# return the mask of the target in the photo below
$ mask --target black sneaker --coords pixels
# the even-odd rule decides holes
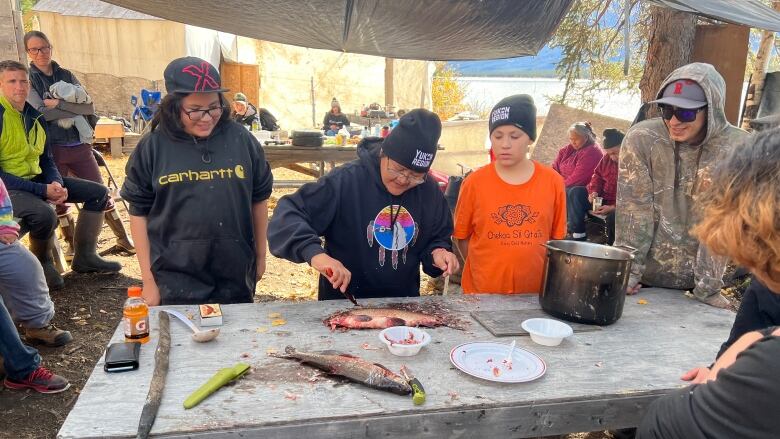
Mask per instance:
[[[6,377],[3,384],[9,389],[22,390],[29,388],[41,393],[58,393],[67,390],[70,385],[67,379],[53,373],[44,367],[40,366],[32,372],[24,379],[19,381]]]

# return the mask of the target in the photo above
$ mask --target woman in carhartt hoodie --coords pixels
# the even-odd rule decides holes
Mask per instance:
[[[192,56],[173,60],[165,69],[164,76],[167,93],[151,125],[151,131],[142,138],[126,166],[126,177],[121,194],[130,203],[131,225],[143,282],[143,296],[150,305],[252,302],[256,285],[265,270],[267,215],[267,203],[272,187],[272,174],[259,142],[245,129],[230,119],[218,71],[206,61]]]

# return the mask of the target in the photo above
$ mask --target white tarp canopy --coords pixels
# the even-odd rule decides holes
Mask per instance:
[[[780,14],[757,0],[645,0],[651,3],[660,6],[674,9],[730,23],[747,26],[759,29],[780,32]]]

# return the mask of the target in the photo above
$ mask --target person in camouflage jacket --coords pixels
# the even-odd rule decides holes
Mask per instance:
[[[625,136],[619,164],[616,229],[616,245],[634,247],[636,251],[629,280],[629,294],[636,293],[642,285],[692,291],[696,298],[713,306],[727,307],[729,303],[720,293],[727,259],[710,254],[688,231],[698,222],[697,199],[710,181],[710,172],[719,157],[731,148],[739,146],[747,137],[747,133],[728,123],[724,113],[725,81],[711,64],[693,63],[677,69],[668,76],[661,87],[656,102],[664,113],[661,117],[642,121],[631,127]]]

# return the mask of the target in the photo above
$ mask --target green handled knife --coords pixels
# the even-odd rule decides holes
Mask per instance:
[[[418,379],[414,376],[408,367],[405,365],[401,367],[401,372],[404,377],[412,389],[412,397],[414,405],[420,405],[424,403],[426,399],[425,391],[422,385]]]
[[[244,363],[237,363],[235,366],[221,369],[205,383],[199,388],[189,395],[184,402],[184,408],[189,409],[197,405],[210,395],[215,392],[228,383],[241,377],[249,371],[251,365]]]

